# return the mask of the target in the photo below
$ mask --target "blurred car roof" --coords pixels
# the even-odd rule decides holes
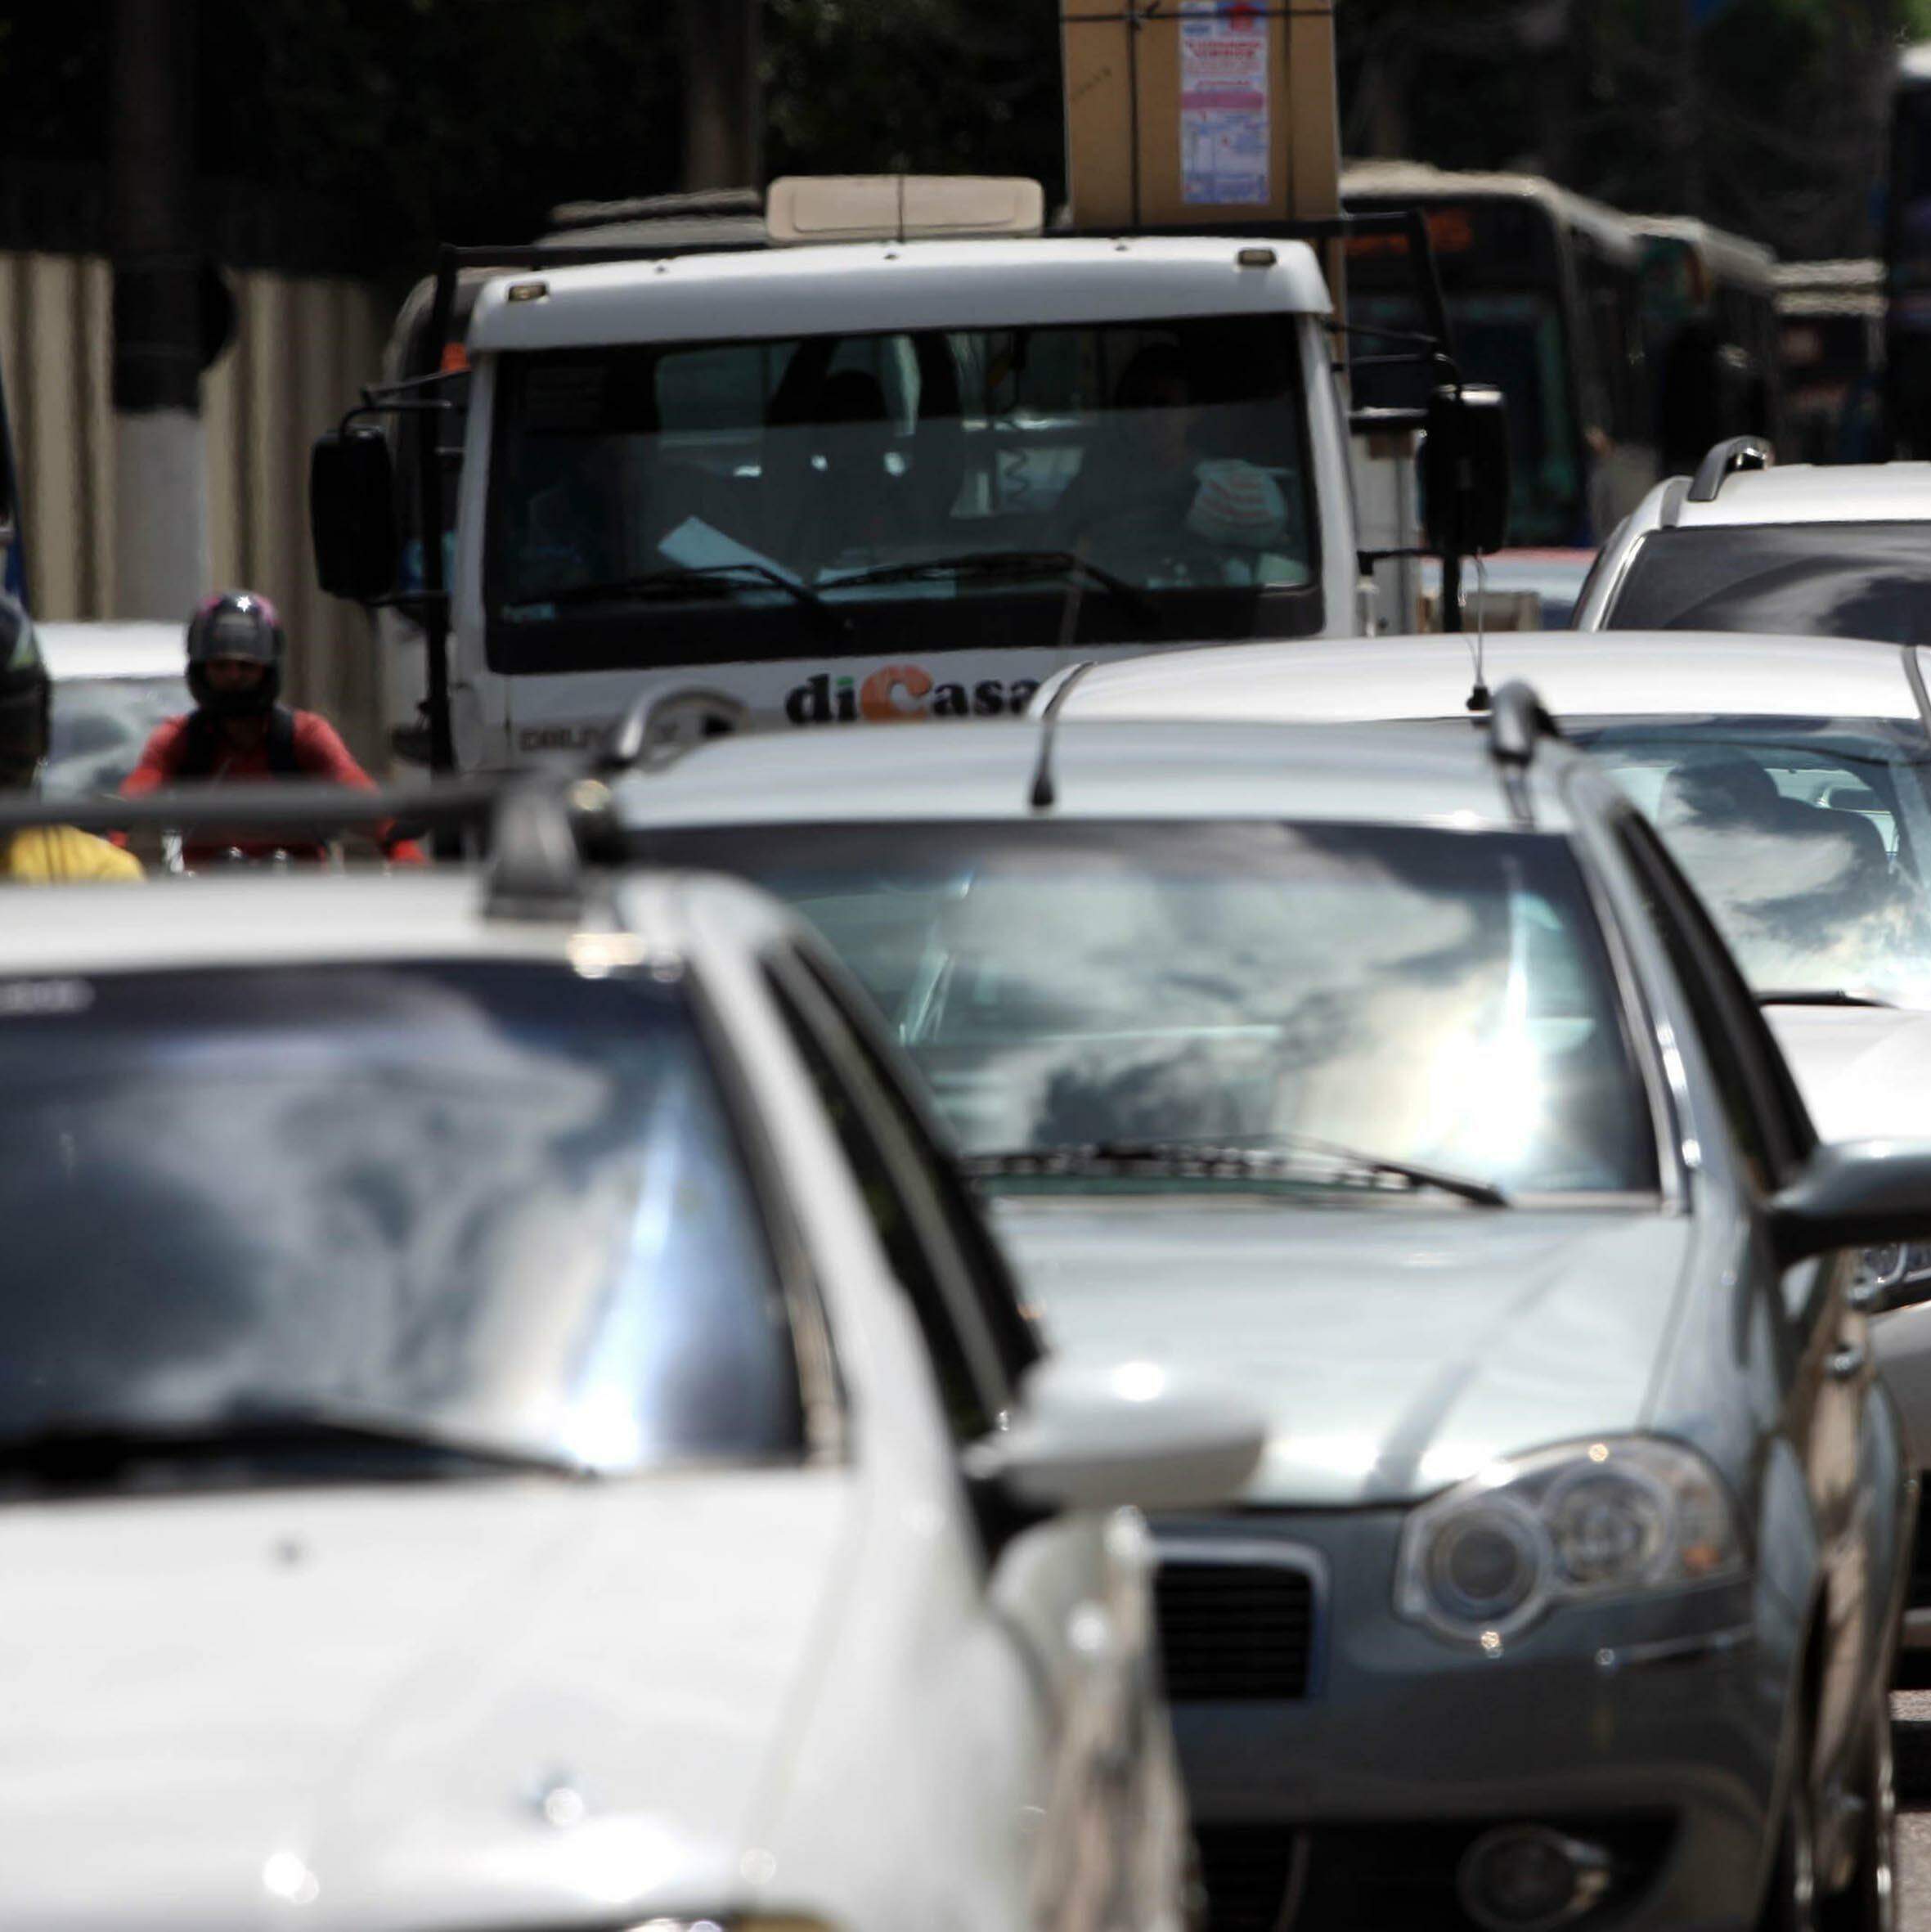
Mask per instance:
[[[46,663],[54,680],[185,676],[185,663],[182,627],[161,621],[35,622],[34,627]]]
[[[1554,713],[1741,715],[1920,718],[1904,645],[1830,637],[1775,637],[1740,633],[1563,631],[1492,633],[1481,644],[1484,678],[1492,691],[1511,678],[1528,679]],[[1475,683],[1475,636],[1467,632],[1339,641],[1244,645],[1163,653],[1097,666],[1079,679],[1064,699],[1062,715],[1069,721],[1175,718],[1357,721],[1462,716]],[[1051,698],[1053,683],[1035,696],[1035,709]]]
[[[1516,822],[1483,730],[1419,735],[1404,727],[1340,729],[1255,722],[1251,704],[1241,721],[1067,723],[1053,730],[1050,760],[1053,802],[1040,811],[1031,802],[1046,734],[1037,721],[935,722],[844,731],[833,726],[788,734],[752,734],[716,739],[616,785],[618,812],[628,827],[917,820],[957,820],[1040,817],[1125,819],[1253,818],[1511,828]],[[1540,829],[1566,829],[1572,816],[1551,784],[1537,786],[1536,820]]]

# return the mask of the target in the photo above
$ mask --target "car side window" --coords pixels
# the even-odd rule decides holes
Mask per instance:
[[[1775,1192],[1808,1154],[1815,1136],[1776,1044],[1727,950],[1676,865],[1646,822],[1633,813],[1619,816],[1615,832],[1695,1018],[1736,1147],[1760,1193]]]
[[[1038,1336],[1022,1305],[1020,1292],[1003,1253],[985,1224],[981,1207],[954,1161],[908,1099],[898,1076],[887,1063],[876,1023],[815,959],[805,954],[799,963],[828,1006],[837,1014],[878,1089],[899,1143],[916,1165],[941,1215],[984,1323],[999,1351],[1004,1375],[1014,1382],[1042,1352]]]
[[[990,1432],[1005,1402],[989,1341],[972,1336],[963,1323],[945,1278],[948,1262],[932,1204],[922,1199],[902,1157],[895,1159],[888,1141],[889,1128],[873,1082],[847,1041],[840,1039],[808,987],[797,984],[793,975],[767,962],[766,985],[840,1143],[895,1278],[907,1295],[925,1341],[953,1436],[962,1445]]]

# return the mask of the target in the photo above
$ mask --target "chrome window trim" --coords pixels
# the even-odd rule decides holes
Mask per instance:
[[[712,995],[692,954],[679,960],[695,1026],[709,1052],[722,1103],[743,1151],[748,1179],[761,1209],[779,1287],[789,1316],[799,1382],[804,1439],[801,1465],[808,1467],[845,1463],[851,1453],[850,1411],[831,1329],[804,1225],[794,1211],[784,1175],[757,1096],[757,1082],[743,1061],[718,1001]]]

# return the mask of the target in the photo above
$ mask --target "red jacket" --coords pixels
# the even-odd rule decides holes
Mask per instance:
[[[293,710],[293,757],[303,775],[370,791],[376,788],[329,722],[317,712]],[[122,796],[136,797],[164,788],[179,778],[191,745],[190,730],[195,714],[186,713],[164,721],[151,735],[137,764],[120,786]],[[279,775],[271,761],[268,736],[265,731],[258,744],[239,749],[222,742],[220,757],[212,771],[197,772],[192,780],[240,783],[271,782]],[[184,844],[186,863],[202,863],[236,848],[253,858],[268,858],[279,848],[298,856],[321,858],[320,847],[245,838]],[[393,862],[420,865],[426,862],[420,847],[411,839],[389,840],[393,820],[369,829]]]

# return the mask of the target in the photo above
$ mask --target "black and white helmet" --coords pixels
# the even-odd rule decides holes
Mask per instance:
[[[233,591],[208,598],[196,610],[186,627],[187,683],[199,706],[209,712],[231,716],[266,712],[276,703],[281,685],[286,640],[276,607],[266,598],[247,591]],[[260,663],[268,673],[259,685],[245,692],[215,692],[206,681],[205,665],[217,658],[234,658]]]

